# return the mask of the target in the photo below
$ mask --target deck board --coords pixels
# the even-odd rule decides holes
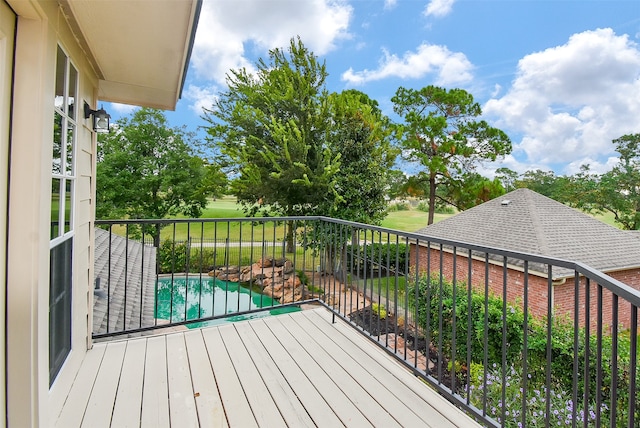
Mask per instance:
[[[81,426],[94,428],[106,427],[110,426],[111,419],[123,362],[127,344],[126,342],[115,342],[108,345],[103,358],[94,386]]]
[[[414,412],[419,413],[427,425],[435,428],[447,426],[458,426],[462,427],[474,424],[466,415],[443,398],[432,389],[425,386],[419,379],[399,365],[383,350],[375,346],[368,346],[370,340],[359,334],[354,335],[351,327],[339,321],[334,324],[323,323],[319,312],[313,311],[305,311],[303,315],[309,318],[331,338],[339,342],[346,351],[354,354],[363,353],[358,359],[371,376],[377,376],[381,373],[387,372],[392,375],[386,378],[385,385]],[[338,331],[342,335],[336,335]]]
[[[387,371],[383,371],[382,367],[377,367],[372,360],[357,360],[345,348],[344,337],[340,335],[328,335],[306,316],[296,318],[297,324],[304,330],[318,329],[318,333],[314,337],[320,346],[358,382],[376,401],[381,406],[390,406],[399,410],[393,415],[401,426],[413,426],[429,423],[429,418],[424,415],[428,413],[418,412],[406,403],[406,390],[401,398],[395,392],[399,383],[397,377]],[[423,404],[420,402],[413,402],[414,405]]]
[[[389,413],[384,406],[388,404],[381,400],[377,402],[370,393],[375,393],[375,390],[368,391],[362,383],[352,377],[348,371],[334,359],[327,349],[320,345],[317,341],[318,329],[313,326],[307,326],[306,330],[296,323],[288,323],[286,327],[281,323],[280,318],[273,318],[273,324],[279,323],[280,329],[286,329],[299,344],[304,347],[306,351],[313,360],[329,377],[332,381],[359,410],[370,423],[386,427],[400,427],[398,423]],[[378,383],[377,388],[385,388]]]
[[[63,427],[80,427],[94,384],[95,379],[99,370],[102,359],[106,350],[106,346],[100,346],[88,353],[85,357],[74,382],[73,386],[68,395],[58,420],[58,426]]]
[[[141,416],[141,427],[155,427],[162,428],[170,426],[169,410],[166,350],[166,336],[156,336],[146,340],[147,350],[145,358],[144,384],[143,389]]]
[[[209,357],[202,335],[201,330],[191,330],[184,335],[188,350],[189,364],[191,371],[195,400],[197,408],[199,422],[202,427],[227,427],[227,421],[224,413],[224,409],[218,392],[217,385]]]
[[[299,400],[301,400],[307,411],[313,419],[315,421],[321,420],[331,427],[340,427],[344,426],[335,413],[335,410],[326,401],[327,397],[323,396],[316,388],[303,369],[297,365],[294,359],[287,351],[284,347],[280,346],[276,338],[264,323],[252,323],[252,327],[257,336],[260,338],[267,351],[278,367],[278,369],[289,382]]]
[[[236,323],[235,327],[241,340],[253,351],[249,354],[256,367],[260,367],[260,374],[265,384],[288,426],[293,427],[315,427],[313,420],[307,412],[311,409],[305,409],[301,401],[301,396],[298,395],[298,400],[292,400],[289,398],[297,396],[292,387],[284,377],[276,364],[262,344],[259,338],[248,323]],[[322,408],[317,414],[326,413],[326,408]]]
[[[57,420],[56,426],[70,428],[84,426],[201,427],[314,427],[394,427],[460,427],[479,426],[426,385],[384,351],[339,319],[333,324],[329,310],[319,308],[299,312],[206,328],[97,344],[88,352]]]
[[[234,366],[223,341],[220,333],[219,328],[210,328],[201,330],[203,334],[217,381],[219,393],[225,410],[229,426],[234,427],[258,427],[257,423],[248,402],[241,384],[235,372]]]
[[[313,421],[317,421],[322,420],[326,427],[342,427],[344,426],[340,420],[326,402],[324,397],[320,394],[309,379],[304,372],[295,362],[283,347],[279,346],[277,341],[268,328],[262,323],[252,323],[251,327],[254,333],[259,339],[271,358],[282,379],[286,379],[294,395],[304,407],[306,411]]]
[[[184,334],[172,334],[167,336],[167,367],[168,377],[170,418],[171,426],[178,426],[187,428],[199,426],[194,394],[191,378],[191,374],[187,355]]]
[[[144,380],[144,368],[146,348],[146,341],[129,341],[127,345],[118,387],[111,425],[124,428],[129,427],[139,427],[140,423],[140,413],[142,405],[142,401]]]
[[[356,426],[361,427],[372,426],[371,422],[367,420],[362,410],[355,405],[344,391],[336,387],[335,379],[330,378],[322,368],[316,364],[312,357],[287,329],[274,317],[266,320],[265,324],[271,331],[281,344],[286,344],[286,349],[293,360],[304,372],[312,383],[337,415],[346,426]]]
[[[253,351],[247,350],[241,339],[240,339],[234,326],[230,324],[220,328],[221,335],[230,355],[234,356],[232,363],[233,363],[237,377],[241,384],[244,392],[255,418],[260,426],[267,426],[277,428],[286,428],[286,424],[280,412],[269,391],[259,373],[259,368],[255,366],[250,356]]]

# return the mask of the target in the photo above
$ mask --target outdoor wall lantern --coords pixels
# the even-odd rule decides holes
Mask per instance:
[[[93,130],[99,133],[108,133],[110,129],[110,115],[102,108],[99,110],[92,110],[86,101],[84,104],[84,118],[86,119],[93,115],[92,125],[93,123]]]

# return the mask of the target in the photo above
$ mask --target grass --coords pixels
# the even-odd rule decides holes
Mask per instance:
[[[172,226],[163,228],[161,232],[161,240],[171,239],[175,235],[176,240],[187,240],[189,236],[198,240],[202,234],[208,239],[224,239],[228,236],[234,239],[242,239],[242,241],[263,240],[263,231],[265,235],[265,240],[272,241],[274,235],[282,237],[284,233],[284,225],[271,222],[252,228],[249,222],[243,222],[241,227],[239,221],[229,223],[219,223],[217,227],[213,224],[205,224],[203,233],[201,224],[193,223],[188,226],[184,224],[175,224],[175,232]],[[413,232],[427,226],[428,213],[417,210],[402,211],[390,212],[386,219],[382,222],[382,226],[390,229]],[[205,219],[223,219],[245,218],[245,214],[232,196],[225,197],[210,201],[200,218]],[[451,214],[435,214],[435,222],[451,216]],[[174,217],[179,219],[187,217],[179,215]]]
[[[387,216],[382,222],[382,227],[401,231],[414,232],[427,226],[428,218],[428,213],[415,209],[389,212]],[[245,215],[233,196],[226,196],[220,199],[212,200],[203,212],[202,218],[244,218]],[[216,233],[212,225],[205,225],[205,235],[211,237],[215,234],[223,239],[227,236],[227,225],[220,224]],[[283,235],[283,225],[276,225],[276,231],[273,232],[273,222],[265,227],[267,241],[276,233],[279,237]],[[615,222],[612,214],[606,213],[593,216],[605,223],[615,227],[619,227]],[[187,239],[186,225],[176,225],[176,239]],[[231,223],[228,235],[234,237],[240,237],[240,228],[239,223]],[[246,222],[243,226],[242,239],[247,240],[251,239],[251,229]],[[190,235],[195,238],[200,236],[200,226],[196,224],[190,227]],[[434,224],[454,215],[436,213],[434,217]],[[165,228],[162,233],[163,239],[170,238],[173,234],[172,228]],[[253,237],[262,240],[262,226],[253,231],[261,235]],[[178,215],[176,218],[185,218]]]
[[[210,201],[206,208],[203,211],[201,218],[242,218],[246,217],[239,204],[236,203],[236,198],[232,196],[224,196],[224,197]],[[176,216],[176,218],[186,218],[183,216]]]
[[[611,226],[618,228],[620,228],[620,225],[615,222],[615,218],[613,214],[609,212],[605,212],[607,213],[593,215],[595,218]]]
[[[391,229],[409,232],[414,232],[427,226],[428,220],[428,213],[417,210],[408,210],[404,211],[398,211],[390,212],[382,222],[382,226]],[[434,217],[434,222],[437,222],[452,216],[454,214],[440,214],[436,213]]]
[[[284,233],[284,225],[268,222],[263,226],[250,227],[250,222],[233,222],[228,223],[219,223],[217,227],[213,224],[205,224],[203,233],[201,224],[195,223],[189,224],[176,224],[175,228],[170,226],[162,229],[161,240],[171,239],[175,235],[176,240],[187,240],[189,236],[199,240],[202,234],[207,239],[224,239],[228,237],[235,240],[250,241],[260,241],[264,240],[271,241],[276,237],[282,237]],[[389,212],[387,216],[382,222],[382,226],[390,229],[408,232],[414,232],[427,226],[428,218],[428,213],[415,209]],[[245,215],[233,196],[226,196],[222,198],[210,201],[207,207],[203,210],[202,219],[224,219],[245,218]],[[593,215],[593,217],[605,223],[615,227],[620,227],[615,223],[613,214],[608,213]],[[436,213],[434,219],[436,223],[455,214],[442,214]],[[113,231],[124,234],[124,228],[116,226]],[[173,218],[186,218],[183,216],[176,216]]]

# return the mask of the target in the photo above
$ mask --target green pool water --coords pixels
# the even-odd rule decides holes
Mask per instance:
[[[266,310],[247,314],[239,314],[221,319],[187,324],[187,327],[192,328],[263,317],[283,313],[299,311],[299,307],[281,307],[278,301],[232,282],[223,281],[210,277],[187,277],[159,278],[157,282],[156,294],[155,317],[170,322],[178,322],[206,317],[230,314],[263,308]]]

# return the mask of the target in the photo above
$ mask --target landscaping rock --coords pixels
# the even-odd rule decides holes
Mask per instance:
[[[244,266],[239,269],[231,267],[218,269],[210,272],[208,274],[222,280],[242,283],[261,287],[264,294],[283,303],[289,303],[301,300],[303,293],[303,285],[299,278],[293,273],[294,271],[291,261],[285,258],[279,259],[267,258],[263,258],[248,266]]]

